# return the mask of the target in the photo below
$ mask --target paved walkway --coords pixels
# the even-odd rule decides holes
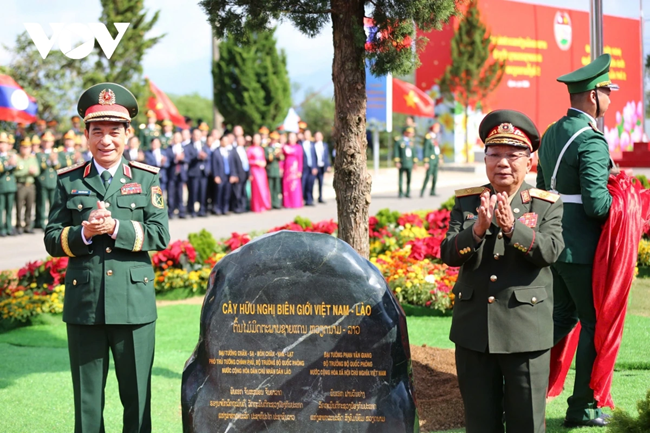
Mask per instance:
[[[267,230],[290,222],[298,215],[316,221],[331,219],[336,220],[336,210],[335,193],[332,186],[332,174],[326,178],[324,196],[327,204],[318,204],[313,207],[306,207],[298,209],[285,209],[269,211],[262,214],[249,213],[180,220],[176,218],[170,222],[171,240],[186,239],[189,233],[197,232],[203,228],[211,232],[216,239],[227,237],[233,232],[245,233],[256,230]],[[440,171],[437,190],[438,196],[419,198],[419,192],[424,176],[424,168],[416,169],[413,174],[411,199],[397,199],[397,169],[380,169],[378,176],[373,176],[372,200],[370,208],[371,216],[384,207],[403,212],[424,209],[434,209],[453,194],[454,189],[466,186],[480,185],[488,181],[480,164],[475,171]],[[25,234],[20,236],[0,238],[0,270],[21,268],[26,262],[47,258],[43,240],[43,232],[38,231],[34,234]],[[534,176],[527,181],[534,185]]]

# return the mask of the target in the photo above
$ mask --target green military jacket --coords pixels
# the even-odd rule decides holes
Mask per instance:
[[[50,159],[50,155],[40,151],[36,156],[40,169],[40,173],[37,178],[37,182],[40,187],[48,189],[52,189],[56,188],[57,180],[57,170],[62,168],[60,156],[57,155],[57,162],[53,164]]]
[[[269,144],[264,148],[266,161],[267,163],[266,167],[267,177],[272,177],[276,178],[280,177],[280,162],[284,157],[282,151],[282,146],[278,143],[274,144]]]
[[[160,129],[162,128],[158,125],[155,125],[153,129],[148,125],[140,124],[139,129],[140,148],[144,151],[151,149],[151,142],[153,138],[160,137],[161,133]]]
[[[494,192],[490,184],[480,187],[456,190],[456,201],[451,213],[448,232],[441,245],[441,258],[448,266],[461,266],[456,284],[453,289],[455,300],[450,338],[455,343],[470,350],[493,353],[517,353],[549,349],[553,344],[553,303],[552,274],[549,266],[557,260],[564,246],[561,223],[563,206],[557,195],[533,188],[524,182],[512,199],[511,204],[515,219],[514,231],[510,239],[502,233],[495,219],[482,240],[477,245],[472,230],[477,218],[480,196],[485,187]]]
[[[160,133],[159,137],[161,144],[161,148],[164,149],[168,148],[171,145],[173,137],[173,133],[167,137],[164,133]]]
[[[565,249],[559,259],[560,262],[587,264],[593,263],[596,247],[602,231],[601,227],[608,215],[612,199],[607,187],[609,170],[612,166],[608,146],[603,134],[597,130],[595,125],[590,125],[589,116],[570,108],[567,115],[549,127],[543,136],[540,148],[536,186],[541,189],[550,190],[551,177],[561,151],[572,135],[584,127],[590,127],[575,139],[564,154],[558,170],[555,189],[561,194],[581,195],[582,204],[565,203],[563,221]]]
[[[15,179],[19,183],[33,184],[35,182],[35,178],[40,174],[40,169],[39,164],[37,158],[33,155],[27,156],[29,157],[23,159],[19,154],[18,157],[18,164],[14,172]],[[29,170],[33,166],[36,170],[34,174],[30,174]]]
[[[17,190],[16,180],[14,174],[15,166],[9,164],[9,155],[0,156],[0,193],[15,193]]]
[[[48,225],[45,230],[45,247],[52,257],[70,257],[68,268],[65,279],[65,294],[63,320],[68,323],[88,325],[97,324],[140,324],[152,322],[157,318],[154,287],[154,272],[148,252],[165,249],[169,242],[168,218],[158,177],[158,168],[123,159],[106,192],[93,160],[60,170],[54,203],[50,212]],[[91,239],[92,243],[87,246],[82,237],[82,221],[86,220],[93,209],[97,209],[97,201],[106,201],[107,208],[118,222],[117,235],[115,239],[108,235],[95,236]]]
[[[58,151],[59,159],[59,163],[62,168],[71,167],[69,166],[75,165],[74,158],[74,154],[75,154],[74,150],[70,151],[66,151],[65,149],[59,152]]]
[[[425,134],[425,138],[423,150],[423,163],[427,163],[431,166],[438,166],[439,162],[442,155],[438,152],[437,154],[433,141],[434,137],[432,132]]]
[[[412,169],[414,164],[418,162],[418,160],[415,156],[415,144],[414,139],[408,140],[403,137],[401,138],[396,138],[395,142],[394,151],[394,161],[401,164],[401,168],[408,169]]]

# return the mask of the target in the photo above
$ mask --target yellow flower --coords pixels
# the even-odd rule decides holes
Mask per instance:
[[[396,293],[400,293],[402,289],[401,287],[396,287],[395,291]]]
[[[34,282],[30,284],[30,288],[35,288],[37,287],[37,283]]]
[[[412,283],[409,281],[408,280],[405,284],[405,285],[407,288],[411,288],[412,287]]]

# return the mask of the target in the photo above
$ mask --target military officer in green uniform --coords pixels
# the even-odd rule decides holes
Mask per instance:
[[[12,226],[13,208],[15,197],[17,190],[16,180],[13,174],[18,162],[16,155],[11,150],[12,146],[9,141],[9,135],[5,132],[0,132],[0,237],[11,236],[16,233]]]
[[[148,252],[165,249],[169,241],[168,220],[158,174],[158,168],[124,159],[123,154],[127,127],[138,111],[136,98],[125,88],[115,83],[101,83],[88,88],[80,97],[77,108],[86,126],[85,134],[93,157],[90,161],[59,170],[55,201],[45,233],[45,245],[48,253],[55,257],[70,257],[65,282],[66,291],[63,319],[66,323],[75,408],[75,432],[103,432],[104,387],[109,367],[109,349],[113,356],[121,401],[124,407],[122,432],[151,433],[151,373],[153,361],[156,312],[154,288],[154,272]]]
[[[59,162],[62,168],[70,167],[75,164],[75,143],[77,136],[72,129],[64,134],[63,139],[63,148],[58,152],[59,158]]]
[[[282,174],[280,171],[280,161],[284,161],[284,155],[282,150],[282,146],[279,142],[280,134],[276,131],[274,131],[269,134],[270,142],[265,146],[266,170],[271,195],[272,209],[278,209],[282,208]]]
[[[150,150],[151,148],[150,144],[153,139],[160,136],[160,132],[161,128],[156,122],[157,117],[153,110],[148,110],[146,114],[148,124],[140,124],[139,129],[139,139],[141,144],[140,148],[144,151]]]
[[[579,321],[581,328],[576,357],[576,374],[573,393],[569,398],[565,422],[566,427],[587,426],[606,426],[608,416],[603,414],[599,408],[590,387],[591,373],[596,354],[594,343],[596,316],[593,300],[592,283],[593,261],[602,226],[608,215],[612,199],[607,187],[609,171],[613,166],[608,145],[602,132],[598,130],[595,119],[603,116],[610,105],[610,92],[619,88],[609,80],[610,54],[604,54],[589,64],[571,73],[561,76],[557,80],[567,85],[571,104],[565,116],[549,127],[543,137],[538,166],[537,187],[561,194],[565,205],[563,224],[566,247],[558,261],[553,267],[555,300],[554,321],[554,339],[556,343],[568,334]]]
[[[40,167],[40,174],[36,178],[37,196],[35,222],[35,228],[45,229],[45,218],[47,214],[46,209],[51,209],[57,182],[57,175],[56,171],[62,167],[58,152],[53,149],[54,143],[54,136],[48,131],[42,136],[42,148],[41,152],[37,153],[36,157]]]
[[[162,122],[162,133],[159,137],[161,142],[161,148],[166,149],[172,144],[173,132],[173,125],[172,121],[168,119],[164,119]]]
[[[14,174],[17,186],[16,201],[17,216],[16,221],[16,230],[18,234],[27,233],[34,233],[34,221],[32,215],[36,197],[35,179],[40,173],[39,165],[35,155],[32,154],[32,143],[28,136],[20,144],[20,152]]]
[[[441,245],[441,259],[448,265],[462,267],[453,290],[455,298],[450,339],[456,344],[456,362],[459,385],[464,404],[467,433],[504,433],[503,414],[508,433],[543,433],[545,429],[545,402],[549,376],[550,350],[553,344],[553,301],[551,264],[557,260],[564,246],[562,235],[562,203],[558,195],[534,188],[523,180],[532,166],[531,154],[540,146],[539,134],[533,122],[524,114],[513,110],[497,110],[488,114],[479,127],[479,135],[486,147],[485,161],[489,184],[478,187],[457,190],[447,234]]]
[[[432,183],[431,185],[430,196],[435,196],[436,194],[435,190],[437,181],[439,163],[442,157],[439,145],[439,139],[440,123],[434,123],[431,127],[430,131],[425,136],[423,152],[423,161],[426,172],[422,188],[420,193],[420,197],[423,197],[425,191],[430,177]]]
[[[399,191],[398,195],[400,198],[404,196],[410,199],[410,192],[411,176],[412,170],[418,161],[414,154],[415,150],[413,137],[415,132],[414,127],[408,127],[404,129],[403,135],[402,139],[396,138],[394,150],[394,161],[399,173],[398,181],[399,185]],[[406,180],[406,187],[404,190],[402,180],[405,174]]]

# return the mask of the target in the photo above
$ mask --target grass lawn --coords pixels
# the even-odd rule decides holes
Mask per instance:
[[[0,335],[0,406],[3,414],[0,418],[0,433],[36,433],[67,432],[73,430],[73,412],[72,391],[67,352],[65,325],[57,318],[51,323],[13,330]],[[155,362],[153,372],[152,406],[153,432],[181,432],[180,393],[182,368],[198,339],[200,305],[174,305],[159,308]],[[630,313],[627,318],[623,341],[616,368],[613,386],[613,397],[618,407],[635,413],[636,402],[644,397],[650,382],[650,309],[648,302],[650,291],[650,280],[638,280],[632,293]],[[430,317],[410,317],[408,323],[411,344],[448,348],[454,348],[448,338],[450,318]],[[114,372],[111,368],[107,386],[105,416],[107,431],[113,432],[121,430],[121,409]],[[560,425],[564,416],[568,394],[566,392],[548,405],[547,412],[548,432],[567,432]],[[580,433],[602,432],[602,429],[579,429]],[[572,370],[566,384],[572,384],[573,374]]]

